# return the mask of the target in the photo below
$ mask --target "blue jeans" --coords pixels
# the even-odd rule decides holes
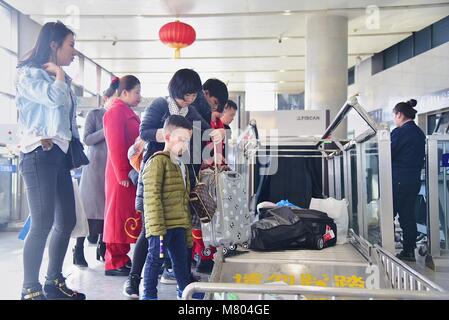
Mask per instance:
[[[179,290],[182,292],[186,286],[190,283],[189,275],[189,271],[187,267],[186,236],[186,230],[183,228],[176,228],[172,229],[168,229],[166,234],[163,238],[163,244],[165,251],[169,253],[173,265],[173,269],[177,282]],[[157,288],[159,272],[164,261],[164,258],[160,258],[160,236],[152,236],[148,238],[149,247],[144,270],[144,287],[142,299],[157,299]]]
[[[19,170],[24,182],[31,218],[31,228],[25,240],[23,253],[24,275],[24,288],[32,288],[40,286],[39,279],[39,272],[48,235],[52,230],[49,242],[49,260],[47,278],[53,281],[61,276],[63,263],[72,231],[76,223],[75,204],[73,186],[66,154],[55,144],[51,150],[45,151],[40,147],[27,154],[21,153],[20,157]]]

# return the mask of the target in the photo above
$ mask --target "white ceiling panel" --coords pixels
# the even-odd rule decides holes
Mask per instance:
[[[228,82],[230,90],[256,89],[301,92],[304,88],[304,77],[306,46],[305,35],[305,23],[307,14],[319,13],[340,14],[348,17],[348,68],[356,63],[358,55],[363,59],[392,45],[421,29],[449,15],[449,1],[436,0],[276,0],[145,0],[7,0],[6,2],[41,24],[58,19],[73,26],[77,36],[76,49],[108,70],[119,74],[132,72],[142,79],[144,92],[160,92],[166,90],[166,83],[178,68],[192,68],[198,71],[203,79],[216,77]],[[163,24],[172,21],[176,18],[193,26],[197,34],[197,41],[180,52],[183,59],[173,60],[174,50],[163,45],[158,38],[158,31]],[[378,6],[379,19],[371,23],[373,16],[366,8],[372,5]]]
[[[269,11],[281,12],[285,10],[297,11],[308,10],[327,10],[342,9],[347,13],[347,9],[356,8],[363,9],[371,5],[376,5],[382,7],[392,7],[397,6],[438,4],[442,2],[437,0],[399,0],[395,1],[387,0],[275,0],[228,0],[226,1],[218,0],[133,0],[132,2],[123,0],[44,0],[40,1],[22,0],[6,0],[12,6],[24,12],[32,14],[44,14],[51,15],[65,14],[70,6],[76,6],[79,10],[81,14],[92,14],[99,15],[112,14],[116,15],[125,14],[158,15],[172,15],[177,14],[181,15],[203,14],[201,15],[214,14],[247,13],[256,12],[271,12]]]

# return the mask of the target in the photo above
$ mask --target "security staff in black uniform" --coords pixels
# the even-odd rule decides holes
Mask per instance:
[[[399,215],[400,226],[403,231],[403,250],[396,257],[408,261],[416,261],[414,250],[416,246],[417,229],[414,209],[414,205],[420,189],[421,183],[420,178],[425,159],[425,136],[421,129],[413,121],[417,112],[414,108],[418,103],[413,99],[407,102],[401,102],[396,105],[393,110],[396,127],[391,133],[392,180],[393,184],[393,198],[394,216]]]

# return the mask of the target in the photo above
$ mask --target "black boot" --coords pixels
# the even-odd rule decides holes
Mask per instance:
[[[415,254],[414,250],[403,250],[395,256],[401,260],[405,261],[414,262],[416,261]]]
[[[79,246],[75,246],[73,249],[73,264],[77,266],[84,267],[88,267],[88,264],[86,260],[85,260],[83,247]]]
[[[41,286],[38,286],[38,287],[23,289],[22,288],[21,300],[47,300],[45,295],[43,291]]]
[[[85,300],[86,296],[82,293],[72,290],[66,286],[65,279],[61,276],[60,278],[53,280],[47,280],[44,286],[44,290],[47,300]]]
[[[97,243],[96,258],[99,261],[105,261],[106,245],[102,240],[99,240],[98,245]]]

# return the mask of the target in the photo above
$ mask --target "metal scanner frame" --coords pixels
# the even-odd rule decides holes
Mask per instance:
[[[211,299],[215,297],[211,293],[225,293],[220,297],[225,298],[227,293],[255,294],[258,299],[270,298],[272,294],[278,295],[282,294],[289,295],[294,299],[303,299],[310,295],[336,299],[449,299],[449,294],[440,287],[405,264],[394,256],[394,236],[393,232],[390,139],[389,129],[385,126],[376,124],[353,96],[343,107],[320,140],[313,137],[305,140],[309,142],[314,141],[318,153],[332,170],[329,181],[335,185],[344,178],[345,194],[349,199],[357,197],[359,206],[358,215],[358,224],[363,226],[356,232],[350,228],[348,236],[349,244],[332,247],[323,251],[293,250],[260,254],[252,251],[242,253],[236,256],[225,257],[222,251],[218,250],[215,257],[215,264],[209,283],[193,283],[188,285],[183,292],[183,299],[191,299],[194,292],[207,292],[206,298]],[[294,263],[316,267],[339,268],[369,267],[379,272],[379,282],[382,286],[371,286],[366,289],[342,288],[326,288],[311,286],[265,284],[257,285],[251,284],[223,283],[226,271],[228,280],[233,268],[242,268],[249,270],[273,266],[279,270]],[[367,232],[366,216],[367,211],[363,203],[366,203],[366,189],[363,172],[366,168],[362,156],[370,139],[378,143],[379,179],[381,244],[372,244],[366,240]],[[336,141],[328,138],[353,108],[371,128],[351,141]],[[352,196],[350,160],[352,150],[357,151],[357,179],[362,190]],[[261,146],[259,141],[253,145],[253,150],[238,150],[245,153],[249,165],[253,164],[257,149]],[[336,144],[338,149],[328,150],[324,149],[324,143],[331,140]],[[329,196],[335,196],[343,191],[331,188]],[[338,173],[343,158],[344,164],[344,172]],[[254,192],[254,184],[248,184],[249,191]],[[246,175],[253,175],[254,170],[247,170]],[[353,258],[340,258],[339,253]],[[283,152],[295,152],[298,150],[284,150]],[[308,156],[306,155],[292,154],[291,156]]]

